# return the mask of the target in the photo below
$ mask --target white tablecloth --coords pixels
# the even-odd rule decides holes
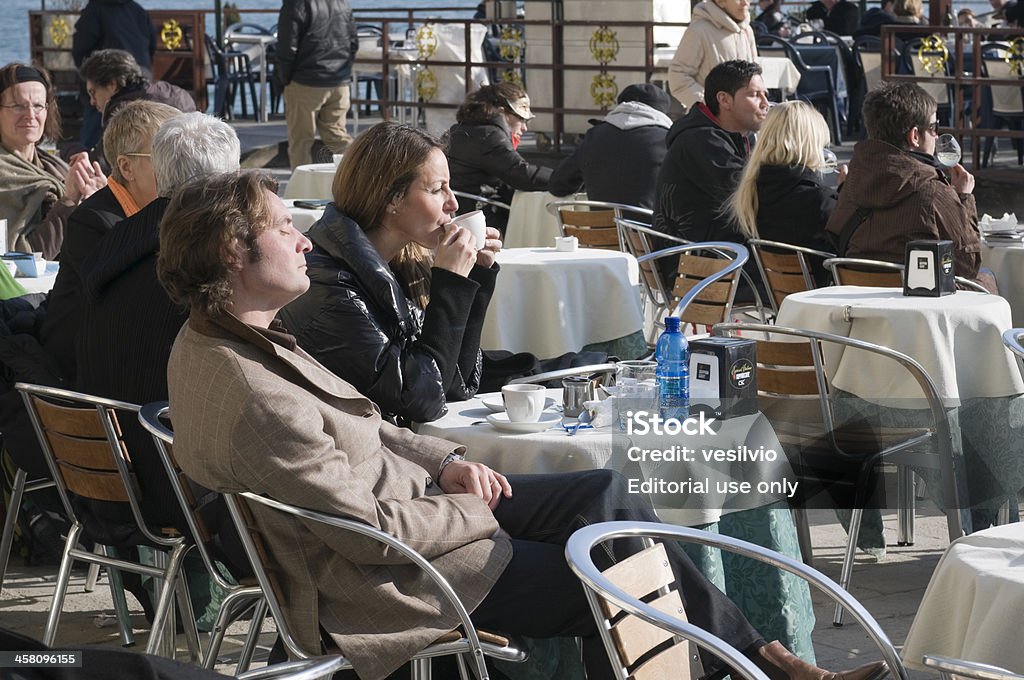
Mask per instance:
[[[783,301],[777,320],[778,325],[826,332],[875,343],[909,355],[920,363],[930,375],[947,406],[959,406],[960,400],[976,397],[1003,397],[1024,393],[1024,382],[1012,356],[1002,345],[1001,334],[1011,323],[1009,304],[999,296],[963,291],[937,298],[903,297],[901,289],[839,286],[792,294]],[[903,370],[895,370],[892,360],[856,352],[849,355],[833,352],[825,360],[836,387],[872,401],[921,398],[918,387]]]
[[[785,94],[789,95],[795,92],[799,83],[801,76],[798,70],[789,59],[784,57],[758,56],[757,61],[762,67],[762,78],[767,88],[782,90]],[[654,50],[655,74],[652,80],[661,80],[667,82],[667,70],[676,52],[676,48],[658,48]]]
[[[292,216],[294,226],[300,231],[304,233],[317,221],[324,215],[324,208],[315,209],[295,207],[294,203],[296,199],[289,199],[287,198],[282,200]]]
[[[332,191],[332,185],[336,169],[333,163],[315,163],[313,164],[301,165],[295,168],[285,188],[284,198],[329,199],[333,198]]]
[[[743,444],[752,450],[761,447],[778,451],[783,461],[782,449],[768,421],[758,413],[722,422],[717,435],[644,438],[628,436],[609,427],[578,430],[576,435],[570,437],[557,421],[553,427],[538,433],[516,434],[501,432],[485,421],[490,412],[477,397],[463,402],[449,402],[447,414],[437,421],[417,424],[414,429],[421,434],[436,436],[467,446],[467,459],[483,463],[504,474],[538,474],[608,468],[623,472],[627,478],[645,479],[652,477],[675,480],[713,475],[719,470],[730,479],[756,481],[760,479],[782,478],[789,469],[788,463],[750,463],[717,464],[713,470],[704,464],[684,462],[627,464],[625,452],[632,445],[644,448],[664,448],[668,442],[700,451],[705,448],[728,449]],[[713,492],[691,496],[653,496],[661,520],[692,526],[716,522],[725,513],[758,507],[780,500],[777,496],[752,494],[717,496]],[[561,403],[561,389],[548,389],[548,396]]]
[[[905,642],[903,658],[907,667],[926,670],[921,661],[924,654],[937,654],[1000,666],[1017,673],[1024,673],[1024,646],[1021,635],[1021,613],[1024,609],[1024,524],[1014,523],[984,530],[958,539],[948,548],[931,579]]]
[[[530,352],[541,358],[552,358],[571,351],[579,351],[584,345],[617,339],[641,330],[643,322],[638,286],[638,266],[635,258],[627,253],[582,248],[574,252],[558,252],[551,248],[504,249],[496,256],[501,269],[485,320],[481,341],[482,349],[502,349],[514,352]]]
[[[547,212],[546,206],[549,202],[566,199],[571,197],[557,197],[545,191],[537,192],[516,191],[510,205],[510,213],[503,244],[507,248],[552,247],[554,238],[562,235],[558,218]]]
[[[54,284],[59,268],[59,262],[48,262],[46,270],[44,274],[38,277],[23,277],[16,274],[16,281],[25,289],[27,293],[45,293],[50,291]]]
[[[982,249],[982,265],[992,270],[996,277],[1000,295],[1009,302],[1014,327],[1024,327],[1024,244],[1019,243],[1012,245],[988,245],[983,242]]]

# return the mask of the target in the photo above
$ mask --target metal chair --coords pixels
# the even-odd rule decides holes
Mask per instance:
[[[1017,358],[1019,364],[1024,358],[1024,345],[1020,342],[1024,336],[1024,328],[1012,328],[1003,333],[1002,338],[1004,346],[1014,354]]]
[[[652,636],[663,631],[690,641],[722,659],[743,678],[763,680],[764,675],[748,658],[724,641],[674,616],[674,605],[662,606],[662,599],[651,603],[643,601],[617,578],[619,574],[599,571],[591,558],[591,550],[609,540],[627,537],[683,542],[713,547],[769,564],[803,579],[851,614],[880,652],[891,673],[900,680],[907,680],[907,673],[893,645],[872,615],[844,589],[820,572],[778,553],[744,541],[721,535],[673,525],[644,522],[607,522],[581,528],[570,537],[566,549],[566,556],[570,566],[580,579],[614,670],[619,678],[662,678],[670,676],[662,671],[642,676],[643,662],[638,669],[627,665],[621,656],[617,638],[623,637],[620,632],[626,625],[637,626],[640,618]],[[641,575],[634,570],[628,576],[638,579]],[[618,608],[625,612],[625,616],[616,616]]]
[[[202,660],[203,667],[210,669],[214,667],[227,627],[247,612],[251,611],[252,615],[249,634],[241,652],[235,674],[247,671],[254,652],[262,623],[267,614],[267,604],[262,591],[255,578],[241,579],[240,585],[230,582],[224,578],[208,548],[213,536],[201,512],[210,498],[197,498],[191,481],[182,471],[173,457],[173,433],[163,422],[167,419],[168,409],[167,402],[155,402],[142,407],[138,416],[140,423],[153,436],[155,447],[167,473],[169,482],[179,503],[195,542],[195,546],[211,578],[226,594],[222,601],[212,629],[209,645]]]
[[[2,595],[3,586],[17,522],[24,494],[55,487],[53,480],[44,478],[28,480],[27,472],[20,468],[16,468],[11,490],[11,496],[6,508],[3,529],[0,535],[0,595]]]
[[[777,314],[780,306],[787,295],[796,292],[811,290],[817,287],[807,257],[820,258],[824,260],[835,257],[835,254],[795,245],[762,239],[749,239],[748,245],[763,279],[773,312]]]
[[[517,662],[525,660],[526,654],[503,637],[477,630],[473,625],[468,612],[446,579],[422,556],[394,536],[358,521],[294,506],[266,497],[247,492],[236,494],[225,494],[224,498],[260,585],[263,590],[278,629],[278,634],[290,657],[297,659],[307,659],[314,655],[301,647],[292,634],[282,608],[283,590],[276,576],[272,548],[267,544],[252,509],[283,513],[302,520],[316,522],[381,542],[423,570],[426,577],[440,592],[442,597],[455,611],[462,623],[461,628],[431,644],[411,659],[413,680],[428,679],[430,675],[429,659],[436,656],[456,655],[461,674],[465,679],[466,663],[463,655],[470,655],[478,679],[487,680],[489,676],[484,660],[485,655],[504,660]],[[340,668],[352,668],[348,661]]]
[[[758,388],[764,411],[788,450],[790,461],[805,487],[852,495],[852,514],[839,585],[849,588],[861,518],[873,488],[872,477],[881,463],[897,464],[898,479],[899,541],[912,542],[914,502],[911,467],[927,468],[939,471],[950,542],[963,535],[960,512],[967,497],[962,456],[955,450],[946,410],[929,374],[911,357],[882,346],[832,334],[767,325],[723,323],[712,328],[713,335],[731,336],[739,332],[757,338]],[[841,352],[844,358],[856,350],[883,356],[907,372],[920,388],[932,422],[926,427],[904,428],[882,428],[861,418],[851,423],[841,423],[837,417],[825,356]],[[833,624],[842,624],[842,609],[837,606]],[[800,409],[800,399],[804,405],[817,401],[818,408]],[[804,543],[802,552],[809,555],[810,543]],[[802,539],[807,542],[809,535],[802,529]],[[777,402],[765,407],[765,400]],[[797,514],[803,525],[804,516]]]
[[[581,247],[626,251],[615,222],[626,214],[653,217],[653,211],[649,209],[625,204],[601,201],[567,199],[549,202],[546,206],[547,211],[558,219],[560,228],[563,236],[576,236]]]
[[[676,277],[671,289],[666,291],[668,306],[672,308],[672,315],[678,316],[683,324],[710,326],[730,319],[734,299],[739,280],[737,270],[741,271],[749,256],[747,249],[741,245],[725,242],[704,242],[670,247],[636,258],[642,267],[648,263],[656,267],[658,260],[679,257]],[[710,257],[699,254],[707,252],[718,257]]]
[[[617,363],[604,363],[575,367],[515,378],[507,383],[510,385],[515,384],[533,384],[559,380],[563,378],[580,375],[592,376],[600,384],[613,385],[617,367]]]
[[[755,36],[759,54],[769,56],[773,53],[780,53],[789,59],[801,74],[797,97],[826,110],[826,119],[829,125],[833,144],[842,144],[842,132],[836,84],[837,76],[828,65],[808,66],[794,45],[782,37],[770,34]]]
[[[1011,129],[1020,130],[1024,125],[1024,87],[1008,85],[991,85],[984,88],[982,95],[983,106],[981,108],[983,127],[992,128],[1005,126]],[[987,43],[982,46],[982,74],[988,78],[1010,80],[1018,78],[1011,65],[1008,45],[1000,43]],[[996,138],[986,137],[981,167],[986,167],[991,163],[996,147]],[[1017,156],[1018,165],[1024,164],[1024,142],[1017,138],[1012,140]]]
[[[239,86],[242,90],[241,105],[243,118],[248,115],[245,91],[247,85],[255,117],[259,118],[259,107],[256,89],[258,78],[252,71],[250,58],[246,53],[234,50],[223,50],[211,36],[205,35],[204,40],[213,75],[214,93],[213,115],[227,120],[232,118],[232,109]]]
[[[859,258],[835,257],[826,259],[823,264],[829,270],[836,285],[870,286],[877,287],[902,287],[905,268],[903,264]],[[975,281],[959,276],[955,276],[956,283],[959,288],[989,294],[988,290]]]
[[[237,675],[237,680],[316,680],[322,678],[331,678],[336,671],[343,670],[350,667],[346,659],[339,655],[324,655],[301,660],[285,662],[250,671]]]
[[[458,198],[460,198],[475,201],[477,205],[475,209],[480,209],[482,205],[488,205],[503,209],[507,211],[510,210],[510,205],[496,199],[456,190],[452,190],[452,193]]]
[[[959,678],[968,678],[974,680],[1024,680],[1024,675],[1015,673],[1006,669],[992,665],[938,655],[926,654],[923,658],[924,665],[939,672],[942,680],[955,680]]]
[[[117,585],[117,569],[152,577],[160,584],[158,602],[146,652],[173,656],[173,611],[172,596],[177,590],[189,651],[194,654],[198,652],[198,637],[188,594],[179,568],[192,543],[171,527],[150,527],[143,518],[136,480],[118,422],[118,412],[136,415],[139,409],[137,405],[51,387],[19,383],[14,386],[21,394],[66,513],[72,524],[66,539],[51,607],[42,642],[52,647],[68,585],[72,565],[76,560],[111,567],[112,590]],[[125,526],[131,534],[112,545],[104,530],[110,525],[81,516],[71,498],[72,494],[81,499],[128,504],[133,522]],[[116,557],[115,549],[144,544],[152,549],[166,566],[153,566]],[[105,556],[79,548],[78,540],[83,534],[105,547]]]

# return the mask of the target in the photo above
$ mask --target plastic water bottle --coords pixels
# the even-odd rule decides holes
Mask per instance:
[[[680,321],[679,317],[667,316],[665,320],[665,329],[657,341],[655,356],[657,363],[656,373],[658,389],[659,414],[663,419],[674,418],[682,420],[689,416],[689,354],[688,343],[680,328]]]

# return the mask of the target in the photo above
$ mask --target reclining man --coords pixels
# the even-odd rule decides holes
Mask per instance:
[[[186,472],[200,483],[225,492],[252,491],[307,508],[351,517],[392,533],[425,556],[447,578],[481,627],[531,637],[582,636],[584,663],[590,680],[614,677],[579,584],[564,559],[564,542],[580,525],[609,520],[656,520],[652,512],[626,493],[620,476],[604,470],[565,474],[506,477],[478,463],[462,460],[463,446],[395,427],[382,418],[378,407],[305,354],[274,320],[280,308],[308,289],[304,254],[312,244],[292,226],[290,215],[276,195],[274,181],[257,173],[212,176],[178,190],[162,221],[158,274],[172,299],[190,307],[190,318],[175,342],[168,368],[170,405],[175,427],[175,453]],[[256,517],[275,555],[286,596],[285,612],[300,644],[313,653],[321,648],[321,627],[350,660],[361,679],[381,679],[458,622],[451,611],[442,611],[416,568],[379,546],[339,531],[260,514]],[[778,641],[767,644],[731,602],[702,576],[677,545],[668,545],[690,620],[740,648],[774,680],[869,680],[887,670],[881,661],[841,674],[828,673],[793,656]],[[623,542],[607,552],[604,567],[634,551]],[[721,676],[722,665],[706,658],[705,670]]]

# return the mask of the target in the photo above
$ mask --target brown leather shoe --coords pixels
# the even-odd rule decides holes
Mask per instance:
[[[790,680],[876,680],[889,671],[886,662],[879,661],[863,665],[847,671],[837,672],[831,672],[808,663],[793,654],[777,640],[762,646],[758,651],[762,658],[784,672]]]

